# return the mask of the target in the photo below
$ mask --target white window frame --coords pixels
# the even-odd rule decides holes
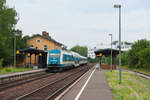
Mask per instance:
[[[38,39],[35,41],[38,43],[41,43],[41,41],[42,40]],[[39,41],[40,42],[38,42],[38,41]]]
[[[44,49],[45,51],[49,51],[48,50],[48,46],[46,45],[44,45]],[[46,47],[47,49],[47,50],[45,50]]]

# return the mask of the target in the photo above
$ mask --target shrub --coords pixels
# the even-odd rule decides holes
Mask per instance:
[[[13,68],[9,67],[7,67],[6,69],[5,67],[5,72],[13,72]]]
[[[142,55],[146,52],[142,51],[143,52],[141,53],[138,52],[142,52],[140,51],[150,47],[150,42],[144,39],[141,40],[139,40],[133,44],[131,50],[129,50],[128,55],[126,59],[127,59],[128,66],[131,67],[139,68],[142,67],[141,64],[141,60],[140,55]],[[142,59],[148,61],[145,59],[147,58],[144,58]],[[140,63],[139,61],[140,58]],[[147,63],[149,62],[145,62]]]
[[[0,69],[2,67],[3,63],[3,58],[1,58],[0,61]]]
[[[138,63],[136,65],[137,68],[150,68],[150,48],[146,48],[142,50],[137,53],[138,61]]]

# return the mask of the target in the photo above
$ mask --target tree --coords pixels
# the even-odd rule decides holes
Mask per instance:
[[[99,57],[95,57],[94,59],[88,59],[88,62],[93,63],[98,63],[99,61]]]
[[[147,48],[140,50],[137,54],[138,59],[139,57],[138,62],[136,66],[139,68],[143,68],[148,69],[150,68],[150,48]]]
[[[17,23],[19,18],[17,17],[17,13],[15,9],[14,8],[10,8],[7,6],[6,5],[6,0],[0,0],[0,59],[3,59],[3,66],[9,65],[13,63],[14,49],[14,40],[16,37],[17,48],[21,48],[25,47],[24,42],[23,40],[22,42],[22,31],[21,31],[17,29],[16,31],[15,26]]]
[[[143,40],[139,40],[132,44],[131,50],[124,52],[123,52],[121,56],[122,60],[122,65],[125,65],[132,68],[148,68],[150,65],[149,60],[150,62],[150,41],[145,40],[147,39],[141,39]],[[118,59],[117,60],[118,62]]]
[[[124,67],[124,65],[128,66],[129,64],[129,51],[124,51],[121,55],[121,62]],[[119,54],[117,57],[117,64],[119,64]]]
[[[81,46],[77,45],[73,47],[70,49],[70,50],[78,53],[83,56],[87,57],[87,47],[85,46]]]
[[[138,55],[139,52],[144,49],[150,47],[150,42],[145,39],[141,39],[143,40],[139,40],[133,44],[130,51],[129,52],[128,57],[129,65],[130,67],[134,67],[139,68],[138,64],[137,66],[139,60]]]

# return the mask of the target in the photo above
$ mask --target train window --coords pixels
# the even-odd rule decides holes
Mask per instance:
[[[63,54],[63,61],[66,61],[66,56],[67,55]]]
[[[54,53],[49,55],[51,57],[59,57],[60,55],[61,54]]]
[[[69,61],[69,57],[70,56],[66,55],[66,61]]]
[[[71,61],[71,56],[69,54],[69,61]]]

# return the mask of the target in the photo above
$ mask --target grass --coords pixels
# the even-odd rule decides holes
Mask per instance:
[[[126,67],[127,66],[123,66],[124,69],[130,70],[134,71],[139,72],[150,75],[150,69],[138,68],[140,69]]]
[[[122,80],[123,78],[122,84],[119,84],[119,72],[117,71],[113,71],[112,73],[109,71],[105,71],[105,74],[111,90],[112,90],[113,96],[114,96],[114,100],[150,100],[150,80],[145,79],[136,75],[137,74],[132,74],[128,72],[122,72]]]
[[[8,67],[4,68],[0,68],[0,74],[5,74],[18,72],[31,71],[33,69],[25,68],[15,68],[11,67]]]

